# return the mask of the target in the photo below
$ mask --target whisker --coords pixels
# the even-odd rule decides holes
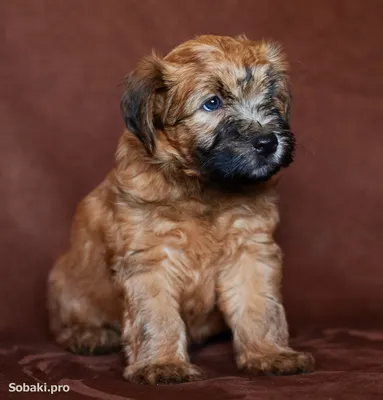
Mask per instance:
[[[305,155],[315,156],[316,155],[314,151],[305,146],[302,142],[296,139],[295,141],[296,145],[296,147],[303,151]]]

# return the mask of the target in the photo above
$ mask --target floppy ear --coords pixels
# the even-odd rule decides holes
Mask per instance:
[[[282,47],[279,43],[275,42],[267,42],[263,41],[262,45],[268,59],[272,64],[275,75],[276,73],[277,79],[276,91],[275,95],[279,102],[285,120],[289,123],[291,115],[291,110],[292,96],[291,89],[287,73],[288,71],[288,64],[284,53]]]
[[[132,133],[138,137],[150,154],[154,153],[156,141],[156,130],[154,122],[154,112],[156,96],[160,90],[164,88],[163,75],[163,64],[162,60],[154,55],[152,55],[141,60],[134,71],[125,79],[126,87],[121,99],[120,107],[127,127]]]
[[[273,65],[273,74],[277,77],[275,91],[275,96],[278,100],[279,105],[285,119],[289,124],[291,116],[291,110],[292,96],[291,89],[287,74],[288,68],[288,64],[281,45],[277,42],[265,40],[258,42],[248,39],[245,34],[236,35],[235,39],[239,41],[244,42],[253,47],[260,53],[264,55],[268,61]]]
[[[291,114],[291,109],[293,97],[291,92],[291,88],[289,83],[287,82],[283,91],[280,95],[283,111],[284,117],[288,124],[289,122],[290,124]]]
[[[277,106],[281,111],[282,115],[287,123],[290,124],[291,113],[292,97],[291,88],[286,73],[279,73],[277,76],[277,81],[275,87],[275,91],[274,96],[277,102]]]

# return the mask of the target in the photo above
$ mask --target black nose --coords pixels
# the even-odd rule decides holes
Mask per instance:
[[[269,155],[275,152],[277,148],[278,144],[278,140],[275,134],[273,133],[269,133],[271,134],[263,134],[259,135],[254,138],[252,143],[254,147],[258,154],[265,156]]]

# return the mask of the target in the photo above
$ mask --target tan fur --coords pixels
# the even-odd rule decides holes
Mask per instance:
[[[209,142],[224,110],[208,117],[198,110],[199,106],[211,92],[211,77],[218,75],[238,97],[238,112],[245,112],[251,98],[262,95],[263,65],[271,64],[284,76],[286,67],[281,51],[271,44],[251,42],[245,38],[203,36],[181,45],[164,58],[153,56],[142,61],[130,78],[135,86],[147,79],[154,64],[162,68],[165,83],[170,89],[166,95],[159,91],[149,94],[149,105],[141,110],[140,118],[148,133],[146,146],[128,130],[122,135],[116,155],[116,166],[102,183],[79,204],[74,220],[69,250],[58,259],[49,276],[48,293],[51,327],[57,342],[75,352],[105,351],[122,344],[128,363],[123,376],[132,381],[148,383],[189,381],[202,378],[202,372],[188,361],[187,344],[192,341],[203,341],[229,326],[232,330],[238,366],[253,373],[292,373],[312,370],[313,360],[309,354],[295,353],[288,345],[288,331],[280,293],[282,254],[272,237],[278,221],[276,186],[277,178],[255,185],[245,193],[225,193],[203,181],[192,156],[196,140]],[[244,63],[257,66],[252,83],[238,89],[238,81],[245,76]],[[280,109],[287,113],[288,102],[287,81],[280,81]],[[152,127],[152,116],[162,120],[162,127]],[[187,115],[193,115],[183,123],[175,123]]]

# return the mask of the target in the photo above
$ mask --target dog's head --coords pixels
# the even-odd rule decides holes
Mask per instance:
[[[138,137],[154,161],[183,170],[190,175],[195,175],[206,181],[226,185],[260,181],[268,179],[282,167],[288,166],[292,161],[294,149],[294,137],[289,128],[290,107],[291,97],[286,72],[286,63],[279,47],[272,43],[251,41],[244,37],[235,38],[214,36],[200,36],[177,47],[164,58],[153,55],[142,60],[134,71],[126,78],[126,88],[121,101],[121,107],[128,130]]]

